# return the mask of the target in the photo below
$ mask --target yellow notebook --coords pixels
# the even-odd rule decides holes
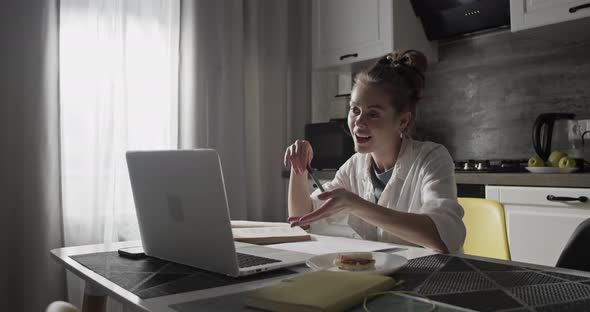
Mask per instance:
[[[370,293],[388,290],[394,286],[395,282],[393,278],[381,275],[362,274],[362,273],[318,271],[302,274],[290,279],[284,280],[277,284],[258,289],[248,293],[245,298],[246,305],[257,308],[272,311],[341,311],[360,303]]]

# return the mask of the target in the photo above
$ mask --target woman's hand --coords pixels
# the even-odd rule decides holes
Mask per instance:
[[[291,226],[306,226],[314,222],[330,216],[339,212],[348,211],[353,211],[359,209],[363,209],[368,202],[357,195],[351,192],[341,188],[324,192],[318,195],[318,198],[325,201],[320,208],[307,214],[292,222],[290,218]]]
[[[313,157],[313,150],[310,143],[305,140],[297,140],[287,148],[284,157],[284,165],[287,169],[290,162],[292,169],[297,174],[305,172]]]
[[[288,223],[290,223],[292,228],[293,227],[297,225],[293,225],[294,222],[298,221],[301,217],[289,217],[288,219]],[[310,228],[310,226],[308,225],[304,225],[300,227],[305,230],[306,230]]]

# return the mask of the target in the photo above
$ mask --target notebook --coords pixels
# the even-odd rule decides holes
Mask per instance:
[[[232,220],[231,223],[234,240],[237,241],[254,244],[267,244],[284,243],[311,240],[311,236],[304,230],[300,227],[290,227],[289,223],[277,222],[258,222],[250,221]]]
[[[311,312],[320,311],[342,311],[362,302],[367,295],[377,292],[392,289],[396,281],[388,276],[347,272],[316,271],[302,274],[290,279],[283,280],[277,284],[258,289],[247,293],[245,299],[245,305],[252,307],[272,311],[307,311]]]

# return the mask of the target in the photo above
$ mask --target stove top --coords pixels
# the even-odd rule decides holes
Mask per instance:
[[[525,168],[528,164],[528,159],[500,159],[498,160],[468,160],[454,161],[455,167],[455,172],[468,173],[504,173],[527,172]]]

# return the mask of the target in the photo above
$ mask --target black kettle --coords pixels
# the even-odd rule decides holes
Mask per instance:
[[[536,152],[543,160],[547,160],[552,150],[551,148],[552,140],[554,129],[555,121],[561,119],[574,119],[576,115],[572,113],[545,113],[539,115],[535,121],[533,127],[532,136],[532,140],[533,146]]]

